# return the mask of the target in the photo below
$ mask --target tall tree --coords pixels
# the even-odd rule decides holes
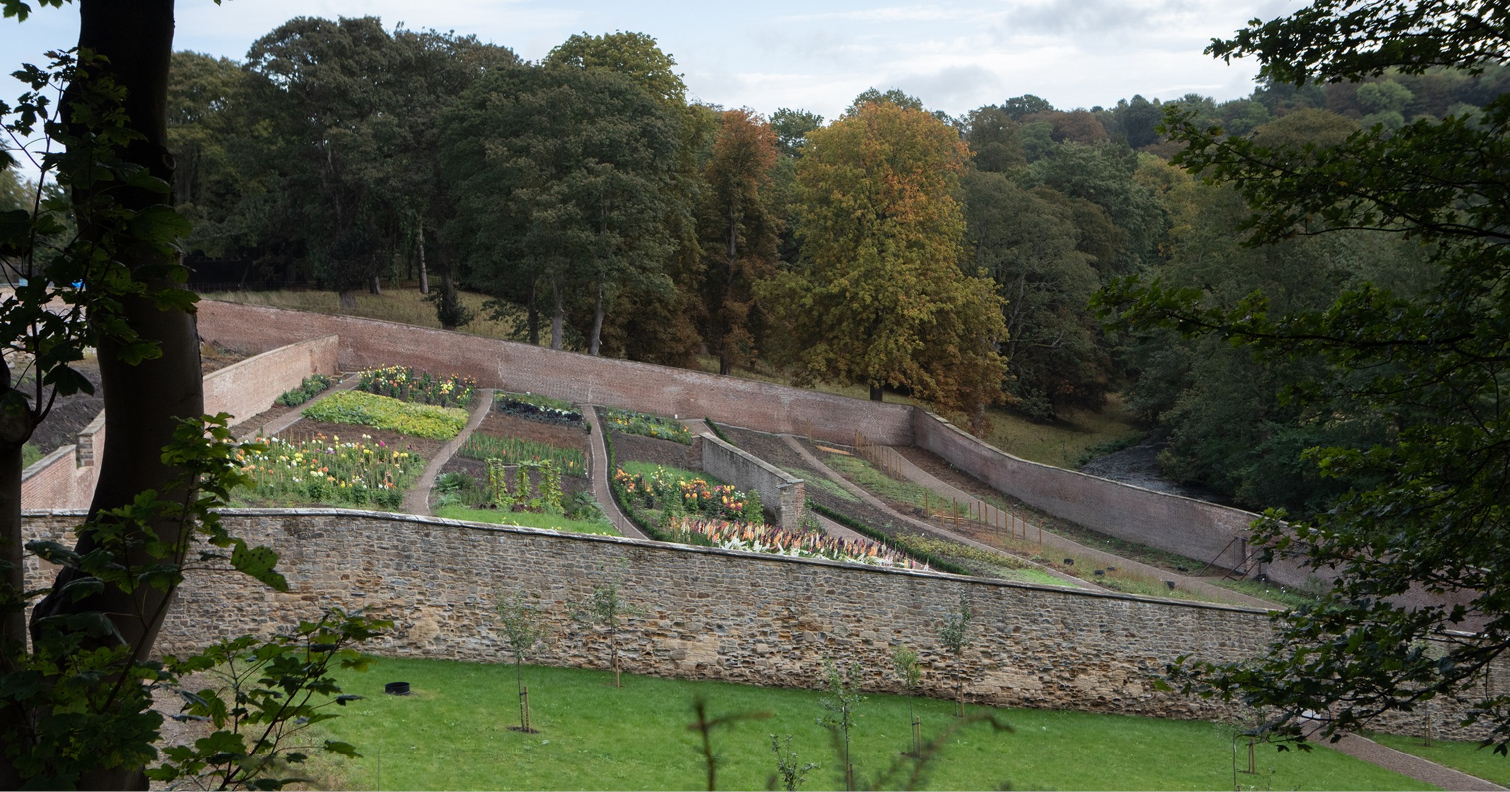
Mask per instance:
[[[1000,394],[1001,362],[995,346],[1005,335],[997,300],[989,282],[959,272],[965,221],[956,195],[969,152],[954,130],[927,113],[888,102],[865,103],[830,126],[810,134],[796,173],[802,260],[762,289],[766,304],[779,313],[790,336],[788,354],[797,362],[799,379],[825,379],[868,386],[872,399],[880,400],[883,386],[908,388],[919,397],[967,414],[979,426],[985,405]]]
[[[592,306],[588,350],[597,354],[604,320],[619,292],[630,287],[668,292],[673,288],[665,273],[664,192],[675,165],[678,126],[661,103],[627,78],[609,72],[557,67],[522,67],[493,73],[469,90],[442,121],[442,163],[458,211],[445,236],[470,252],[477,277],[515,278],[518,271],[547,284],[553,305],[551,347],[563,348],[568,301],[576,297]]]
[[[703,336],[711,353],[719,357],[721,374],[729,374],[734,365],[743,364],[756,355],[754,286],[774,272],[780,222],[771,205],[772,172],[777,159],[776,136],[771,126],[751,111],[743,109],[722,112],[712,154],[705,168],[705,184],[699,227],[703,230],[705,271],[704,290],[705,326]]]
[[[1427,257],[1432,287],[1417,295],[1369,280],[1346,289],[1323,310],[1278,311],[1261,292],[1227,305],[1200,305],[1200,291],[1123,281],[1103,299],[1123,324],[1216,335],[1280,361],[1315,355],[1325,369],[1289,390],[1310,404],[1325,398],[1355,418],[1377,418],[1390,432],[1368,448],[1312,447],[1304,455],[1323,475],[1368,482],[1340,494],[1314,517],[1286,524],[1273,513],[1255,533],[1267,554],[1286,553],[1338,574],[1333,590],[1317,606],[1285,614],[1266,659],[1232,666],[1199,664],[1183,669],[1190,688],[1239,699],[1275,712],[1275,725],[1298,733],[1300,719],[1319,712],[1329,731],[1356,728],[1381,712],[1418,709],[1437,697],[1458,696],[1502,754],[1510,740],[1510,697],[1486,685],[1487,666],[1510,650],[1510,536],[1505,507],[1510,456],[1506,279],[1510,264],[1505,174],[1510,172],[1510,94],[1487,103],[1482,116],[1419,120],[1399,128],[1357,131],[1333,146],[1301,148],[1221,136],[1174,113],[1165,118],[1173,137],[1187,144],[1178,161],[1215,181],[1230,184],[1248,201],[1250,242],[1266,245],[1298,235],[1333,235],[1348,229],[1373,229],[1410,239]],[[1371,0],[1321,0],[1291,16],[1253,25],[1207,50],[1220,57],[1255,56],[1266,79],[1298,85],[1361,80],[1394,69],[1417,75],[1436,65],[1475,70],[1510,59],[1505,7],[1433,0],[1409,4]],[[1442,630],[1469,626],[1476,634],[1459,638]],[[1441,597],[1403,597],[1417,588]]]

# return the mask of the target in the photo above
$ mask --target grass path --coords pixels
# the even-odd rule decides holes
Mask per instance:
[[[818,692],[710,682],[624,676],[624,688],[610,688],[606,671],[525,667],[536,735],[509,730],[519,722],[513,667],[415,659],[379,659],[370,673],[341,672],[343,689],[368,697],[339,710],[341,717],[320,726],[327,734],[356,744],[365,757],[344,768],[344,784],[350,788],[432,789],[705,789],[705,770],[691,723],[694,697],[704,696],[711,716],[768,711],[768,719],[743,722],[713,733],[713,750],[719,755],[718,784],[721,789],[763,789],[776,768],[769,735],[790,735],[801,762],[820,762],[802,788],[833,789],[839,781],[829,735],[815,723],[823,711]],[[1309,753],[1260,748],[1258,775],[1234,775],[1231,725],[1075,712],[995,709],[994,713],[1016,731],[997,734],[981,725],[956,733],[933,765],[924,787],[936,789],[1114,789],[1139,790],[1232,789],[1235,779],[1246,789],[1426,789],[1432,787],[1321,747]],[[950,702],[873,693],[857,707],[853,760],[859,778],[872,780],[908,746],[909,705],[916,706],[928,740],[956,725]],[[382,695],[383,682],[410,681],[415,693],[407,698]]]

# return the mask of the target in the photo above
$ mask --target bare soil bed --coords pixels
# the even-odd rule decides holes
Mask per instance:
[[[510,437],[544,443],[558,448],[575,449],[583,453],[584,457],[589,454],[588,436],[583,429],[557,424],[550,424],[526,419],[494,411],[489,413],[474,432],[499,437]]]
[[[701,470],[701,459],[694,455],[693,447],[667,440],[613,432],[611,437],[614,448],[615,462],[621,464],[628,461],[637,461],[692,470]]]
[[[461,473],[469,476],[480,485],[486,486],[487,476],[486,462],[454,455],[443,467],[441,473]],[[586,492],[591,496],[591,482],[587,477],[563,475],[560,480],[563,493],[568,498],[579,492]],[[533,471],[529,473],[532,487],[538,487],[541,479],[541,474]],[[463,504],[480,508],[483,504]],[[510,484],[511,488],[513,484],[512,478]]]

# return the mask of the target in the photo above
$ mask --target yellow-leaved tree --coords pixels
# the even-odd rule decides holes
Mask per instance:
[[[786,337],[786,352],[800,382],[825,381],[868,385],[873,400],[880,400],[883,387],[903,388],[948,412],[966,415],[974,431],[984,431],[984,408],[1000,396],[1004,367],[996,346],[1006,337],[998,297],[989,281],[964,274],[959,267],[965,227],[958,191],[970,151],[955,131],[930,114],[886,101],[863,102],[830,126],[810,133],[797,166],[795,198],[798,204],[796,232],[801,244],[800,262],[763,284],[762,301]]]

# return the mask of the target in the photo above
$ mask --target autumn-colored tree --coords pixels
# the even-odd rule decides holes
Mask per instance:
[[[996,347],[1006,333],[993,287],[986,279],[965,276],[959,269],[965,225],[957,193],[970,151],[955,131],[930,114],[887,102],[863,103],[830,126],[810,133],[797,171],[798,235],[804,245],[800,263],[770,281],[761,291],[765,303],[780,321],[799,380],[825,380],[868,385],[872,399],[880,400],[883,385],[902,388],[945,409],[967,413],[980,429],[985,405],[999,396],[1003,366]]]
[[[699,221],[703,243],[705,270],[703,292],[705,316],[703,333],[709,352],[719,357],[721,375],[754,356],[756,349],[751,313],[754,307],[754,284],[774,273],[779,220],[770,207],[771,174],[777,158],[776,135],[770,124],[747,108],[722,112],[712,154],[703,171],[706,182]]]

